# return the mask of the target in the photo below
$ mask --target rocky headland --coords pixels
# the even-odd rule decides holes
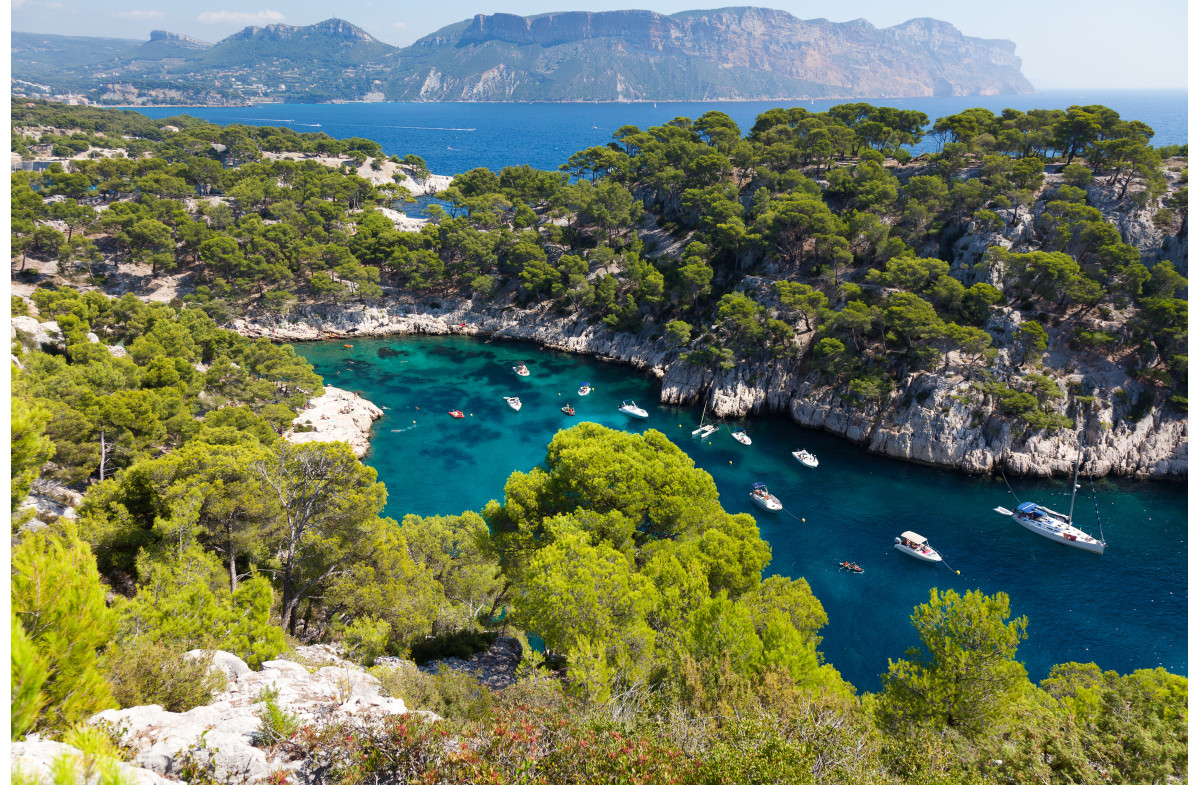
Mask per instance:
[[[292,428],[285,436],[288,441],[295,443],[341,441],[348,443],[356,455],[361,459],[368,450],[372,423],[384,415],[380,408],[356,393],[326,385],[324,394],[312,399],[293,421]]]

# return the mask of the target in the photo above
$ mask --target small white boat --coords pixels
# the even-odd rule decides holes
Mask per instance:
[[[692,431],[692,436],[704,439],[709,437],[719,429],[718,427],[710,424],[705,424]]]
[[[513,367],[514,372],[520,376],[529,376],[530,372],[524,363],[520,363],[519,365]]]
[[[769,512],[777,512],[782,510],[782,505],[778,499],[768,491],[764,483],[755,483],[752,491],[750,495],[753,502],[761,508]]]
[[[819,462],[815,455],[812,454],[805,450],[798,450],[791,453],[793,457],[805,466],[812,468],[817,468]]]
[[[504,399],[509,406],[515,411],[519,411],[522,407],[522,403],[518,397],[514,396],[512,397],[505,397]]]
[[[623,401],[621,405],[618,408],[619,411],[629,416],[639,418],[648,418],[648,412],[637,406],[634,401]]]
[[[894,548],[904,553],[920,560],[928,562],[941,562],[942,558],[940,554],[929,546],[925,537],[910,531],[905,531],[898,537],[894,539]]]
[[[732,431],[731,435],[735,440],[744,445],[749,446],[751,445],[752,441],[748,434],[744,428],[739,428]]]
[[[589,383],[585,382],[586,383],[581,384],[578,390],[578,396],[584,396],[590,394],[591,388]]]

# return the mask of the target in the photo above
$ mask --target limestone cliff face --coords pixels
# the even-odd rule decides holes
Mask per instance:
[[[730,370],[714,372],[681,362],[676,351],[649,337],[614,332],[542,306],[523,310],[508,302],[478,303],[471,300],[398,296],[379,306],[301,306],[286,316],[264,315],[234,322],[233,328],[245,335],[292,341],[354,336],[439,335],[455,334],[537,342],[551,348],[623,362],[661,378],[661,402],[682,405],[706,400],[719,417],[775,412],[788,414],[799,424],[835,433],[878,454],[981,474],[1002,468],[1011,474],[1038,476],[1070,473],[1075,461],[1078,430],[1019,433],[985,402],[968,399],[970,368],[955,356],[941,373],[915,373],[898,380],[896,391],[881,404],[864,409],[844,400],[844,389],[824,384],[795,365],[742,364]],[[1156,410],[1133,424],[1126,419],[1128,390],[1099,386],[1090,412],[1080,419],[1084,437],[1084,470],[1096,475],[1181,479],[1187,476],[1187,419],[1182,416]],[[1017,375],[1017,359],[1003,352],[991,369],[1002,377]],[[1097,368],[1089,382],[1105,378],[1113,369]],[[1019,325],[1019,314],[1004,313],[997,319]]]
[[[397,67],[388,88],[388,97],[403,100],[731,100],[1009,94],[1034,92],[1021,73],[1013,42],[966,37],[949,23],[919,18],[882,30],[861,19],[845,23],[799,19],[785,12],[759,8],[729,8],[712,11],[688,11],[668,16],[649,11],[573,12],[524,17],[507,14],[480,15],[425,37],[397,55]]]

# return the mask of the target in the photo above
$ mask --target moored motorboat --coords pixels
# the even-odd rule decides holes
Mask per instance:
[[[506,397],[504,398],[507,404],[515,411],[519,411],[522,407],[522,403],[518,397],[513,396],[511,397]]]
[[[928,562],[942,562],[942,557],[938,552],[930,547],[925,537],[910,531],[905,531],[898,537],[894,539],[894,548],[904,553],[920,560]]]
[[[744,428],[739,428],[732,431],[731,436],[740,443],[747,446],[751,445],[752,441],[748,434]]]
[[[520,363],[512,368],[515,373],[520,376],[529,376],[530,372],[527,367],[525,363]]]
[[[585,382],[580,385],[578,392],[578,396],[584,396],[590,394],[591,390],[590,382]]]
[[[819,462],[815,455],[805,450],[798,450],[791,453],[793,457],[806,467],[817,468]]]
[[[561,406],[561,411],[565,414],[569,416],[573,416],[576,414],[575,409],[568,404],[562,407]]]
[[[621,412],[629,416],[639,418],[648,418],[648,412],[640,407],[632,400],[622,401],[622,404],[617,408]]]
[[[764,510],[771,512],[777,512],[782,510],[782,504],[774,495],[770,494],[764,483],[754,483],[752,491],[750,495],[753,502]]]
[[[464,413],[459,410],[452,410],[448,412],[450,416],[455,417],[453,418],[461,419],[465,417]]]

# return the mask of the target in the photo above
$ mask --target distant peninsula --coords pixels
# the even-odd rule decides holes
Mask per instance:
[[[782,10],[743,7],[665,15],[645,10],[553,13],[527,17],[504,14],[480,15],[443,28],[402,49],[383,43],[351,23],[336,18],[301,27],[279,24],[245,29],[215,44],[167,31],[154,31],[149,41],[12,32],[12,93],[17,96],[109,105],[223,105],[268,102],[307,103],[357,101],[673,101],[837,99],[1034,93],[1011,41],[967,37],[949,23],[923,17],[881,29],[862,19],[838,24],[824,19],[802,20]]]

